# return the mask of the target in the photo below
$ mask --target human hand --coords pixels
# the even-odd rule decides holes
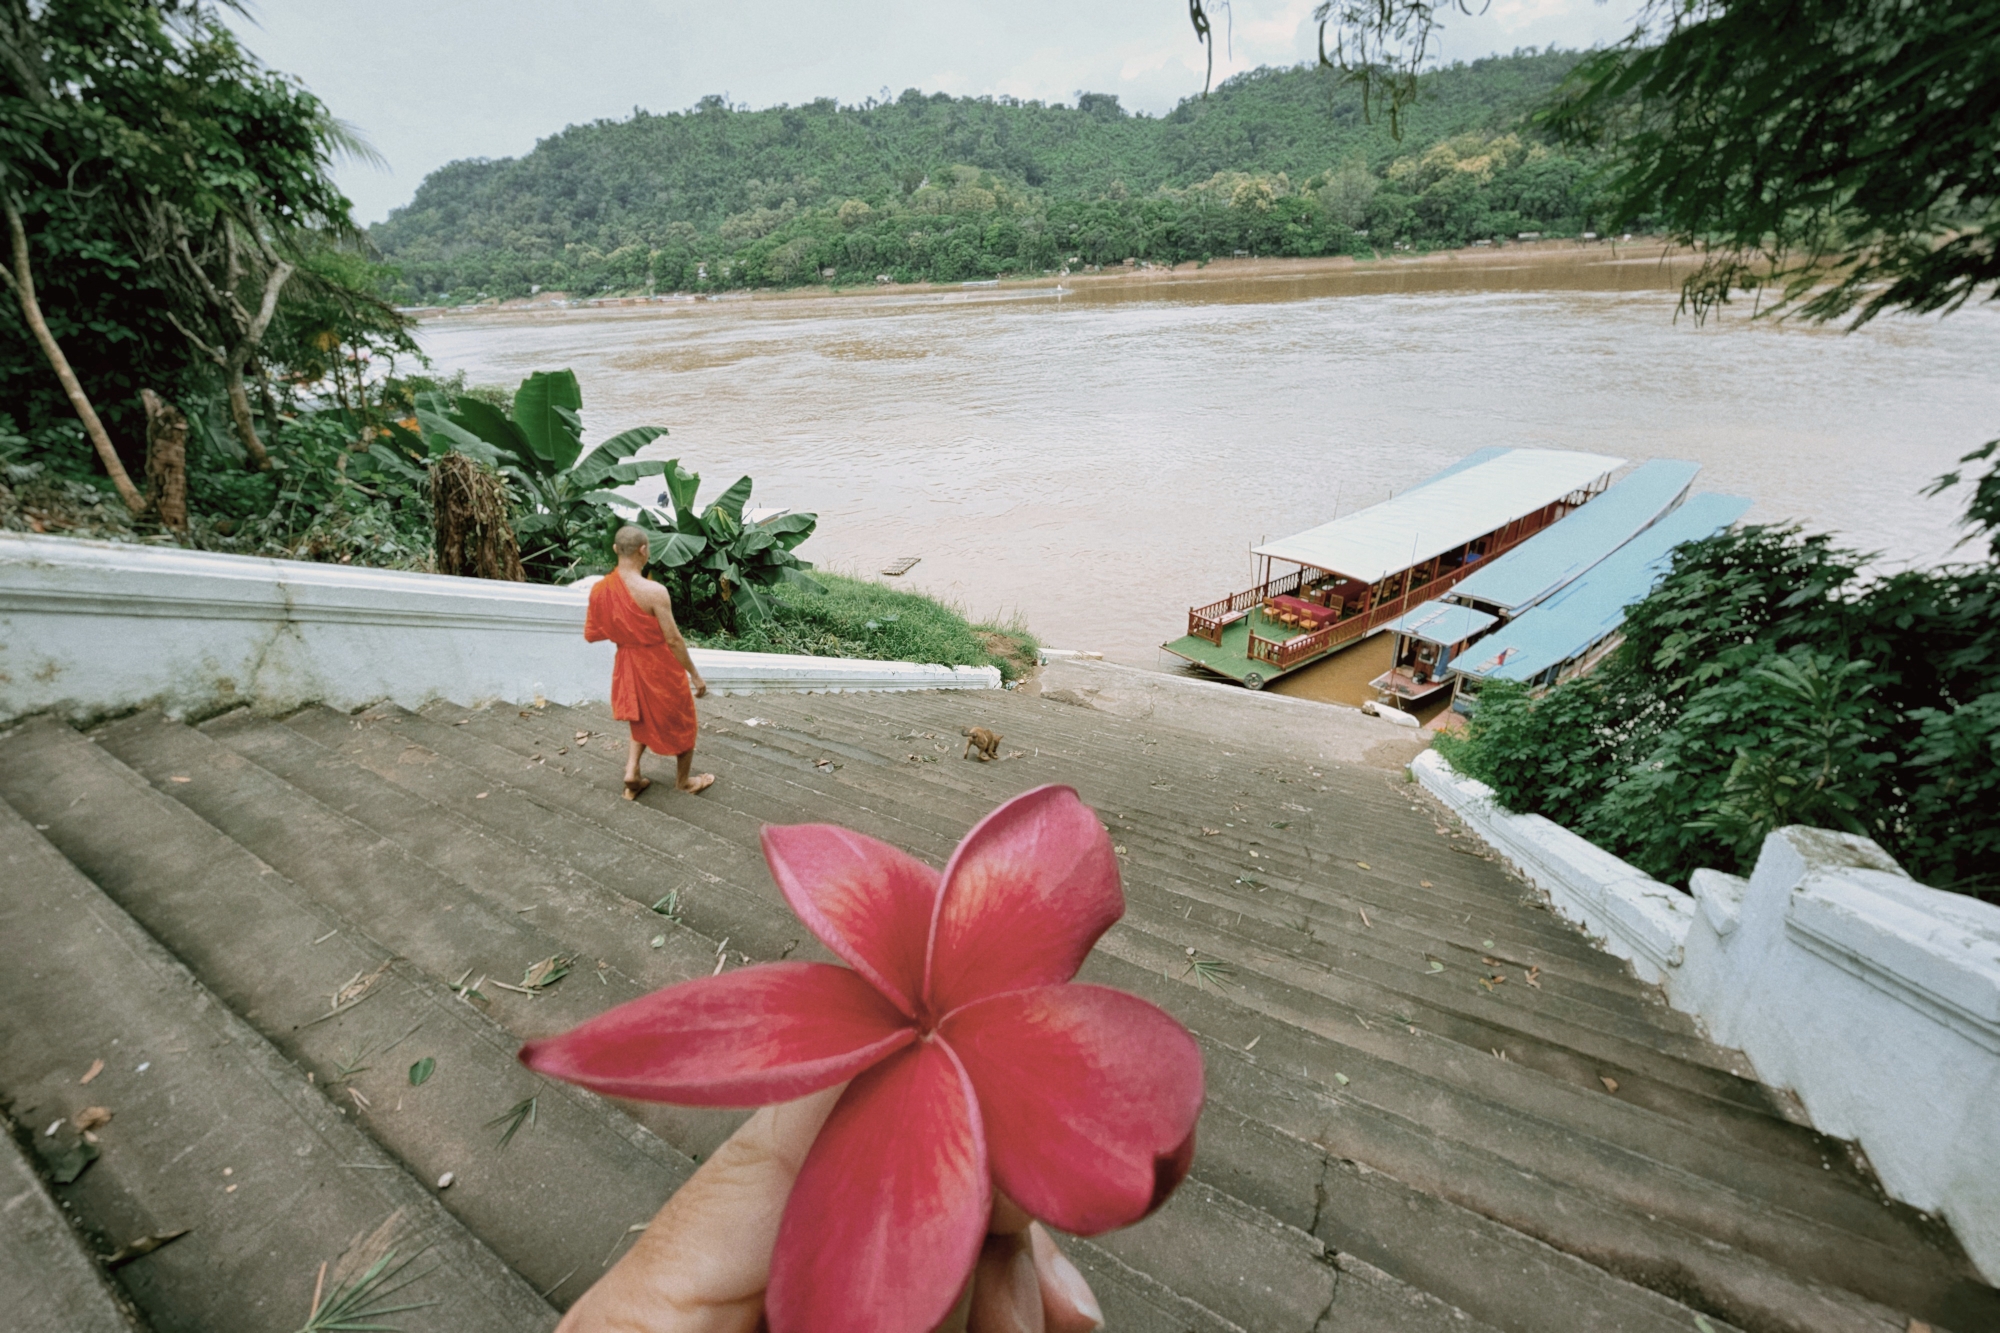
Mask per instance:
[[[692,678],[693,693],[695,698],[704,698],[709,690],[704,679],[697,675]]]
[[[627,1254],[566,1313],[556,1333],[751,1333],[760,1326],[771,1258],[786,1200],[808,1150],[843,1089],[836,1087],[795,1102],[759,1110],[725,1142],[667,1202]],[[1080,1272],[1062,1255],[1044,1229],[996,1191],[991,1228],[968,1285],[939,1333],[1089,1333],[1103,1324],[1099,1308]]]

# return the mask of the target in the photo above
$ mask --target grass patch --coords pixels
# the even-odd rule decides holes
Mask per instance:
[[[746,627],[739,637],[718,634],[691,636],[704,646],[735,650],[998,667],[1004,681],[1018,680],[1035,666],[1040,643],[1020,624],[971,624],[959,610],[925,594],[899,590],[869,580],[815,571],[813,577],[825,590],[816,594],[788,587],[778,591],[778,613],[768,621]]]

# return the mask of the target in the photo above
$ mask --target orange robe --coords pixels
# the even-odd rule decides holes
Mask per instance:
[[[590,591],[584,634],[588,642],[610,639],[617,645],[611,692],[613,717],[631,723],[631,736],[659,755],[678,755],[694,749],[698,719],[685,668],[666,643],[665,634],[656,616],[640,607],[616,569],[599,580]]]

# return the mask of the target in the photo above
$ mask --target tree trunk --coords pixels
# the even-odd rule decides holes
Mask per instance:
[[[148,419],[146,469],[149,498],[164,526],[184,534],[187,528],[186,493],[187,489],[186,446],[188,427],[184,415],[149,388],[141,393]]]
[[[429,471],[437,571],[441,574],[512,581],[525,581],[516,537],[508,520],[506,485],[502,478],[483,469],[464,455],[452,451],[430,462]]]
[[[69,398],[114,486],[131,513],[143,513],[147,504],[130,479],[90,401],[43,318],[34,290],[28,244],[20,213],[11,198],[4,200],[4,209],[12,240],[13,272],[8,276],[25,318]]]
[[[254,466],[259,470],[270,470],[271,461],[256,430],[241,367],[233,362],[225,366],[227,393],[231,414],[239,436]]]

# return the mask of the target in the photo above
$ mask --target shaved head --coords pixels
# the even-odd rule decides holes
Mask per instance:
[[[649,551],[650,543],[649,535],[644,529],[631,525],[624,525],[619,528],[613,538],[613,549],[621,557],[629,557]]]

